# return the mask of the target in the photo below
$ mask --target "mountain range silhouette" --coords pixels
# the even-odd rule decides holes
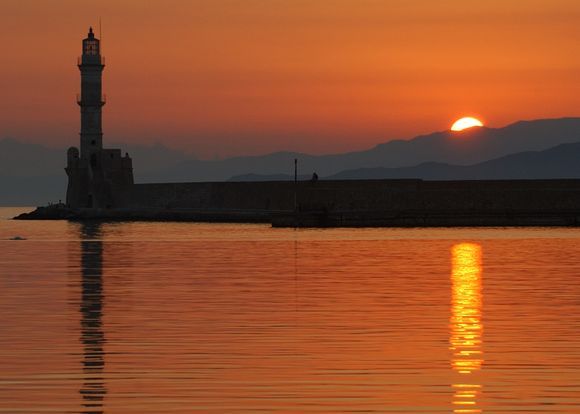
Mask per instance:
[[[419,178],[431,180],[580,178],[580,118],[560,118],[517,122],[502,128],[474,128],[459,132],[444,131],[416,137],[409,140],[393,140],[364,151],[325,155],[312,155],[289,152],[280,152],[258,156],[237,157],[221,160],[199,160],[178,151],[160,145],[146,146],[120,144],[133,156],[136,182],[239,181],[268,181],[293,179],[294,158],[299,158],[300,179],[308,179],[314,171],[323,179],[360,179]],[[11,139],[1,139],[0,144],[0,205],[21,205],[44,204],[64,199],[66,187],[66,176],[63,170],[66,150],[25,143]]]

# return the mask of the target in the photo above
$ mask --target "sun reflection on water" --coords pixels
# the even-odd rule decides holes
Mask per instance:
[[[472,373],[481,369],[483,364],[482,337],[483,326],[481,320],[482,298],[481,291],[482,259],[482,250],[480,245],[471,243],[463,243],[452,246],[452,301],[450,331],[450,349],[454,352],[451,362],[453,369],[463,377],[461,381],[452,385],[454,389],[454,413],[482,413],[481,409],[477,408],[478,397],[481,392],[482,385],[473,383]],[[470,375],[471,381],[465,376]]]

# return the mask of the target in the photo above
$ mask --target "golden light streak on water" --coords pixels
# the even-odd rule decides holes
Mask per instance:
[[[480,245],[471,243],[463,243],[452,246],[452,302],[450,331],[450,349],[454,352],[451,362],[453,369],[462,375],[470,375],[475,371],[480,370],[483,364],[482,337],[483,326],[481,320],[482,298],[481,290],[482,260],[482,250]],[[483,411],[476,407],[478,399],[482,386],[478,384],[473,384],[468,381],[462,381],[462,383],[453,384],[454,392],[453,404],[455,413],[479,413]]]

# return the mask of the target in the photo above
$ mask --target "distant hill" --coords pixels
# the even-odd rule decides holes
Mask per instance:
[[[50,148],[42,145],[26,143],[8,138],[0,139],[0,205],[37,205],[64,200],[66,195],[67,177],[64,170],[66,163],[66,148]],[[134,158],[135,175],[137,180],[143,180],[150,171],[169,167],[191,158],[178,151],[172,150],[158,144],[151,146],[128,145],[122,144],[111,144],[107,147],[121,148]]]
[[[366,168],[344,171],[324,178],[337,180],[348,179],[390,179],[417,178],[431,180],[471,180],[494,179],[544,179],[567,178],[580,178],[580,143],[564,144],[542,151],[531,151],[514,154],[469,166],[460,166],[434,162],[424,163],[413,167],[397,168]]]
[[[187,160],[169,168],[156,171],[146,179],[155,182],[180,181],[222,181],[238,176],[248,174],[266,175],[293,174],[293,158],[299,158],[299,170],[301,174],[310,175],[315,171],[320,176],[330,176],[345,170],[383,167],[387,168],[410,167],[426,162],[435,162],[459,165],[470,165],[506,155],[524,151],[540,151],[560,144],[580,141],[580,118],[565,118],[561,119],[522,121],[503,128],[475,128],[460,132],[443,131],[417,137],[408,141],[398,140],[387,142],[365,151],[340,154],[318,156],[287,152],[280,152],[262,156],[238,157],[217,161]]]
[[[432,179],[453,179],[444,177],[462,177],[458,172],[462,167],[525,151],[542,151],[560,144],[580,141],[580,117],[519,122],[502,128],[475,128],[458,133],[449,131],[440,132],[419,136],[408,141],[397,140],[378,145],[365,151],[319,156],[288,152],[280,152],[259,156],[237,157],[215,161],[198,160],[184,153],[166,148],[162,145],[145,146],[107,143],[105,137],[105,145],[110,148],[120,148],[132,156],[136,182],[185,182],[189,181],[266,180],[293,178],[294,158],[299,158],[299,173],[309,179],[314,171],[321,177],[369,177],[378,178],[410,176]],[[29,144],[10,139],[0,139],[0,205],[43,204],[65,198],[66,180],[64,169],[66,162],[66,148],[56,149],[34,144]],[[532,171],[520,168],[508,171],[506,166],[502,175],[490,169],[485,177],[494,178],[552,178],[538,171],[536,176],[516,176],[517,171]]]
[[[580,178],[580,142],[569,144],[562,144],[544,151],[529,151],[510,155],[468,166],[463,166],[434,162],[423,163],[412,167],[390,168],[364,168],[349,170],[321,178],[327,180],[382,179],[410,179],[443,180],[526,179],[541,179]],[[285,181],[294,180],[293,176],[288,174],[265,175],[248,174],[232,177],[230,181]],[[310,176],[302,175],[299,180],[309,180]]]

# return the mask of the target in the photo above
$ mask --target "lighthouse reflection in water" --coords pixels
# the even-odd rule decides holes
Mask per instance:
[[[454,395],[453,399],[454,413],[481,413],[478,402],[482,389],[482,385],[478,383],[476,374],[482,367],[483,362],[482,339],[483,326],[481,321],[482,299],[482,250],[480,244],[462,243],[452,246],[452,294],[450,336],[450,348],[452,352],[452,369],[458,373],[458,380],[452,385],[454,389]]]

